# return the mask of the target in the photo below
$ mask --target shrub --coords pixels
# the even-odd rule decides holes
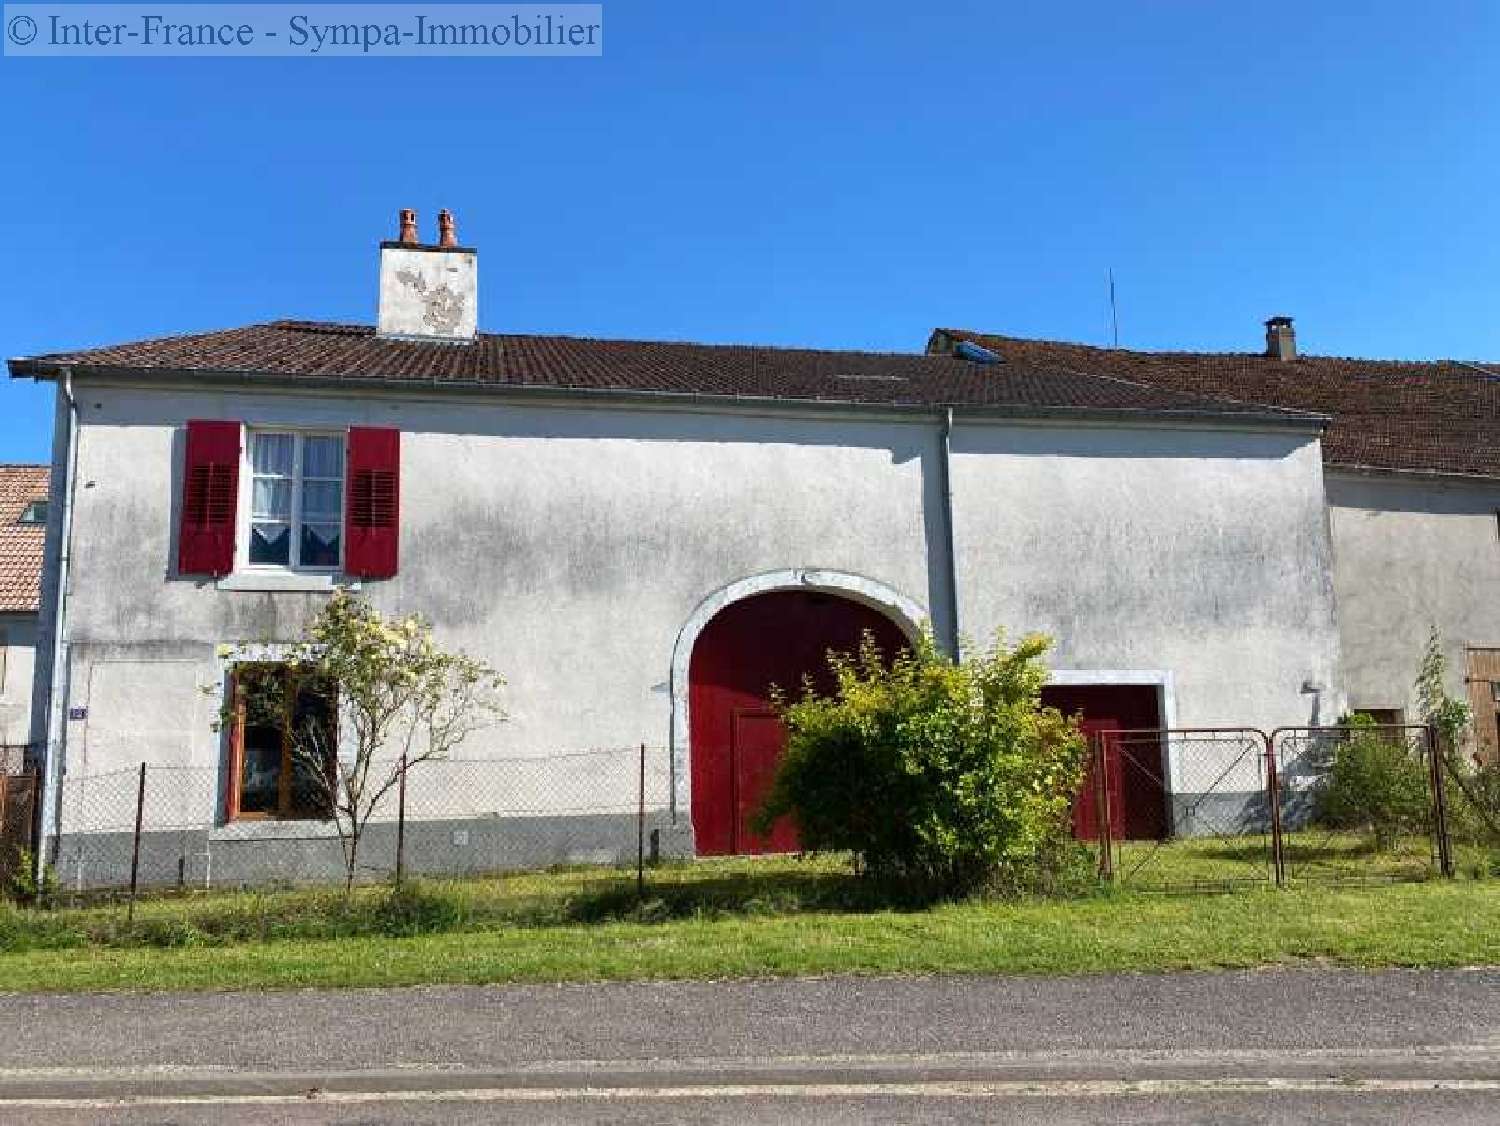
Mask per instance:
[[[867,633],[856,655],[829,654],[836,687],[832,696],[818,696],[808,683],[796,702],[777,701],[788,731],[788,747],[757,823],[764,832],[780,816],[794,817],[806,850],[852,852],[862,873],[926,894],[955,895],[988,888],[1011,892],[1045,887],[1076,866],[1076,847],[1070,839],[1070,809],[1082,777],[1084,741],[1070,721],[1038,702],[1047,675],[1041,660],[1051,641],[1032,635],[1010,649],[999,640],[987,651],[956,662],[941,652],[926,633],[888,664]]]
[[[1461,842],[1500,848],[1500,763],[1472,760],[1467,764],[1459,764],[1452,755],[1448,761],[1448,778],[1453,784],[1448,789],[1448,806],[1452,836]]]
[[[1343,722],[1349,731],[1334,748],[1327,772],[1319,781],[1315,794],[1315,817],[1321,823],[1333,828],[1371,832],[1379,849],[1388,849],[1401,834],[1425,831],[1429,814],[1428,771],[1420,757],[1412,753],[1404,737],[1377,729],[1369,717],[1356,715]]]
[[[9,898],[21,904],[34,904],[46,902],[58,892],[58,883],[55,871],[50,864],[44,864],[40,881],[36,876],[35,854],[28,848],[17,849],[14,863],[4,881],[0,883],[0,898]]]

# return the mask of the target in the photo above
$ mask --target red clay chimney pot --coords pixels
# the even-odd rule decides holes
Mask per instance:
[[[416,211],[412,209],[402,209],[399,213],[400,222],[399,241],[404,244],[414,245],[418,244],[417,222]]]
[[[458,243],[453,215],[448,209],[441,209],[438,216],[439,232],[439,245],[443,247],[457,247]]]

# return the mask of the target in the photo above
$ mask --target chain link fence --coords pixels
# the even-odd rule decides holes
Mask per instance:
[[[40,790],[40,779],[35,746],[28,744],[15,745],[0,745],[0,888],[17,894],[28,882],[27,869],[34,855]]]
[[[1282,855],[1283,881],[1385,882],[1425,878],[1450,866],[1441,764],[1435,761],[1436,741],[1432,730],[1419,726],[1380,725],[1355,728],[1296,728],[1276,730],[1270,740],[1275,765],[1278,803],[1283,826]]]
[[[371,791],[384,778],[396,779],[360,833],[355,878],[364,882],[408,875],[448,876],[582,864],[636,865],[660,856],[684,855],[692,847],[689,827],[672,809],[671,760],[666,747],[637,746],[535,756],[417,760],[404,770],[398,760],[370,764]],[[64,778],[57,831],[46,845],[60,893],[72,895],[138,887],[206,888],[285,885],[335,881],[344,878],[348,818],[228,816],[228,772],[217,768],[174,767],[146,763],[134,768]]]
[[[1102,878],[1138,890],[1214,890],[1247,885],[1413,880],[1454,873],[1442,772],[1433,731],[1420,727],[1255,728],[1095,730],[1090,734],[1090,772],[1074,809],[1074,834],[1092,843]],[[530,756],[414,761],[404,772],[404,785],[393,785],[361,836],[355,879],[400,879],[403,875],[458,876],[566,865],[643,865],[656,857],[692,856],[692,831],[686,813],[673,806],[673,768],[668,748],[645,745]],[[58,830],[43,846],[64,895],[134,887],[214,888],[282,885],[342,880],[346,859],[336,822],[319,817],[230,816],[228,771],[153,765],[65,777],[59,797]],[[401,781],[400,763],[374,763],[371,775]],[[1366,799],[1358,797],[1372,769],[1386,779]],[[14,803],[34,817],[37,802]]]
[[[1269,734],[1254,728],[1235,728],[1091,732],[1089,774],[1074,813],[1076,835],[1095,843],[1101,877],[1124,886],[1150,890],[1208,890],[1258,884],[1393,882],[1454,874],[1444,784],[1434,731],[1423,726],[1289,727]]]

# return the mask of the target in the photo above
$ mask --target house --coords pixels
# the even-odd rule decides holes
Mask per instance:
[[[1129,351],[937,328],[927,343],[931,354],[949,354],[963,342],[984,347],[1019,367],[1078,370],[1226,401],[1251,402],[1322,414],[1330,418],[1322,445],[1344,689],[1350,707],[1390,723],[1421,722],[1414,687],[1415,671],[1431,630],[1437,628],[1448,659],[1450,693],[1472,705],[1475,751],[1491,759],[1500,756],[1500,405],[1500,366],[1454,361],[1414,362],[1352,359],[1299,354],[1292,318],[1276,317],[1266,321],[1266,348],[1259,353],[1227,354]]]
[[[446,215],[435,243],[420,243],[408,212],[398,239],[380,244],[379,309],[374,326],[288,321],[11,360],[12,376],[53,382],[57,400],[39,707],[48,720],[44,836],[55,859],[73,838],[129,823],[73,798],[87,779],[127,779],[140,761],[174,771],[172,832],[147,843],[147,878],[198,880],[208,864],[237,878],[337,870],[337,851],[298,805],[282,736],[235,720],[217,729],[248,643],[263,669],[337,586],[357,590],[385,612],[421,611],[445,643],[483,657],[506,674],[509,722],[466,745],[465,756],[538,762],[582,748],[660,745],[666,804],[658,819],[665,850],[724,853],[786,846],[754,837],[745,820],[782,744],[769,701],[771,684],[792,685],[869,629],[889,650],[929,626],[943,645],[1041,629],[1056,638],[1051,699],[1104,728],[1301,725],[1335,720],[1346,708],[1325,476],[1326,410],[1257,403],[958,340],[943,354],[888,354],[482,333],[477,328],[477,252],[460,244]],[[531,835],[536,861],[576,858],[578,840],[596,835],[595,857],[634,848],[633,807],[585,820],[607,782],[582,769],[527,813],[553,830]],[[455,785],[421,803],[414,867],[454,867],[475,841],[504,828],[467,786]],[[1163,832],[1192,781],[1170,752],[1130,798],[1148,832]],[[1254,762],[1240,789],[1257,793]]]
[[[25,749],[33,742],[32,707],[34,653],[38,628],[44,536],[48,503],[48,467],[40,465],[0,464],[0,749],[0,773],[20,771],[24,767]]]

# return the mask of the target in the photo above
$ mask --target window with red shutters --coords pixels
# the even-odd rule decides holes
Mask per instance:
[[[183,486],[180,513],[178,571],[183,574],[226,575],[234,568],[236,509],[239,477],[241,428],[239,423],[230,421],[192,420],[187,423]]]
[[[356,427],[350,429],[348,437],[348,483],[345,528],[345,571],[352,576],[375,579],[393,577],[397,571],[399,528],[400,458],[400,433],[397,429]]]

